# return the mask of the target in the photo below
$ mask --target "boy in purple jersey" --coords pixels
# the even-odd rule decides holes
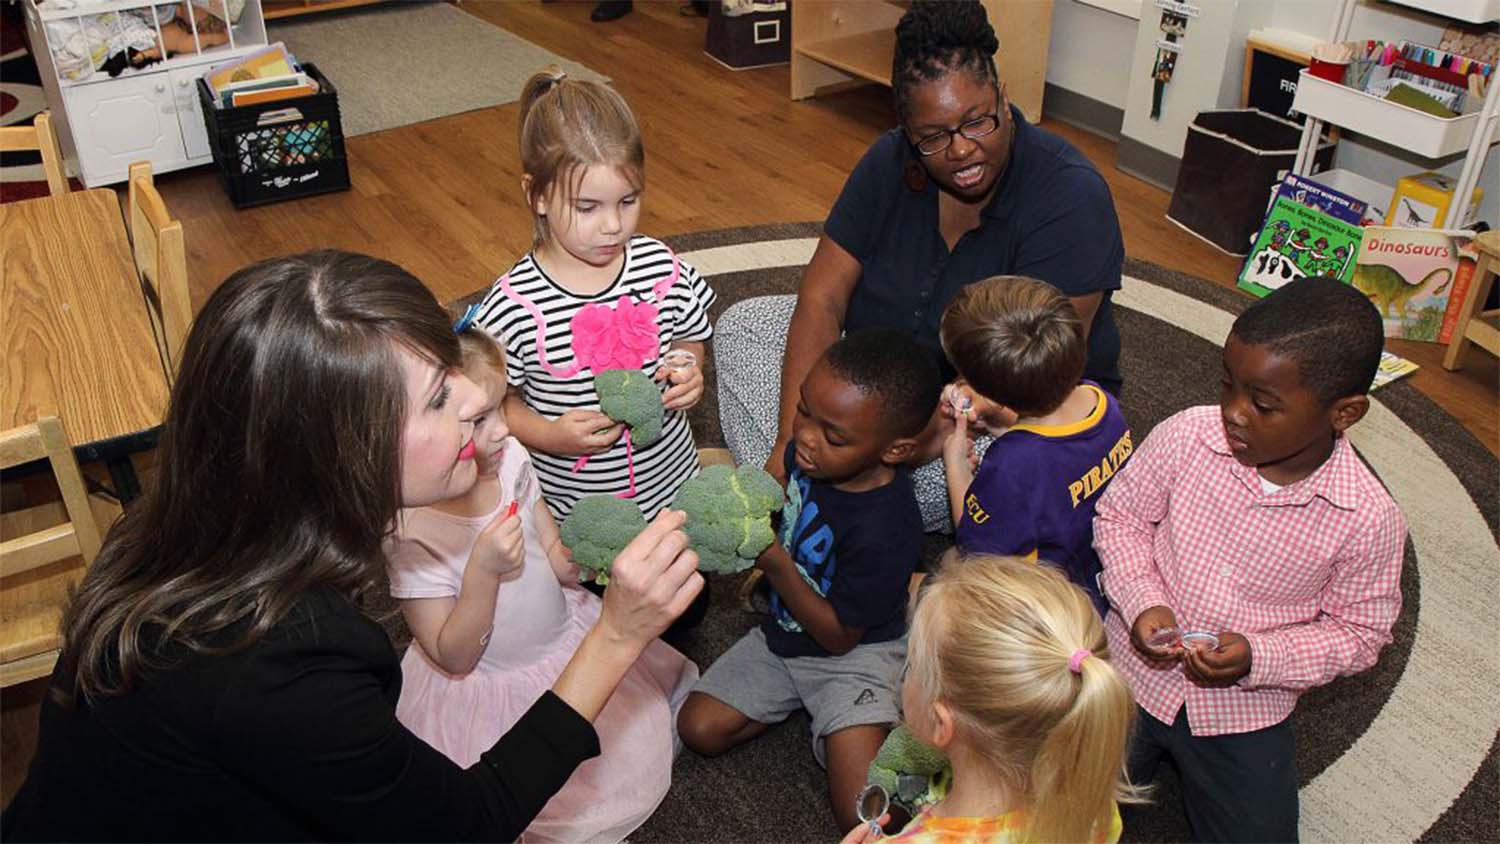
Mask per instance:
[[[1092,523],[1099,494],[1133,452],[1132,437],[1115,398],[1090,381],[1081,381],[1088,349],[1081,321],[1065,296],[1050,284],[1019,276],[999,276],[963,288],[946,308],[939,328],[942,346],[974,401],[971,408],[957,415],[957,424],[943,451],[959,552],[1027,556],[1053,564],[1084,589],[1102,615],[1108,609],[1097,581],[1102,566],[1092,546]],[[971,416],[986,420],[1004,416],[1008,410],[1017,420],[996,438],[975,470],[968,425]]]

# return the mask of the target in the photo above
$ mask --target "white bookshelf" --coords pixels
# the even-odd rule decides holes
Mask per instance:
[[[227,43],[211,45],[208,31],[201,32],[191,16],[187,20],[193,48],[139,68],[126,67],[114,77],[92,65],[64,70],[68,45],[98,45],[98,29],[108,29],[124,11],[142,13],[160,43],[162,28],[172,21],[167,10],[174,7],[155,0],[103,0],[62,8],[53,3],[25,0],[27,26],[35,60],[68,168],[89,188],[125,181],[130,162],[149,160],[157,174],[213,162],[195,80],[209,67],[260,49],[268,43],[259,0],[245,0],[239,18],[226,26]],[[209,0],[223,22],[230,20],[230,0]]]

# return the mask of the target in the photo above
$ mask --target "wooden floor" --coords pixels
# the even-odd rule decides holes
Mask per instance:
[[[823,219],[854,163],[874,137],[893,124],[889,91],[872,86],[800,102],[789,101],[787,67],[731,72],[702,53],[705,20],[679,16],[676,2],[637,2],[635,14],[604,26],[588,21],[591,2],[505,2],[469,2],[460,7],[544,47],[610,76],[640,116],[648,158],[648,182],[641,231],[658,236],[705,229]],[[352,191],[240,211],[231,208],[210,167],[157,177],[169,207],[184,221],[195,302],[200,303],[229,272],[255,259],[326,245],[370,252],[407,266],[447,301],[485,286],[529,245],[531,222],[520,200],[515,142],[517,106],[511,104],[349,139]],[[1112,185],[1129,255],[1230,285],[1239,262],[1186,234],[1163,218],[1169,194],[1115,170],[1115,144],[1067,126],[1048,122],[1092,158]],[[1452,375],[1439,369],[1439,346],[1394,342],[1391,348],[1423,365],[1411,381],[1457,417],[1494,452],[1498,449],[1496,360],[1473,349],[1466,370]]]

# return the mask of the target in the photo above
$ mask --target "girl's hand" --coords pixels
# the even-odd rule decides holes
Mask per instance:
[[[502,582],[512,580],[520,576],[525,555],[524,539],[521,520],[517,514],[510,513],[504,509],[482,529],[469,556],[469,565],[476,566],[495,576]]]
[[[610,569],[610,580],[605,591],[598,625],[611,641],[642,650],[685,611],[703,587],[703,577],[697,573],[698,556],[688,549],[688,537],[682,529],[687,517],[680,511],[664,510],[614,559]]]
[[[879,831],[869,823],[861,823],[849,831],[839,844],[863,844],[877,840],[883,836],[883,832]],[[890,815],[888,813],[881,816],[877,821],[882,827],[890,821]]]
[[[664,381],[670,385],[663,395],[663,404],[666,410],[684,411],[696,405],[703,395],[705,383],[701,366],[696,364],[690,367],[674,370],[664,367],[658,368],[654,379],[659,382]]]
[[[570,456],[592,455],[608,451],[623,434],[624,426],[599,411],[579,410],[570,410],[551,423],[553,434],[551,453]]]

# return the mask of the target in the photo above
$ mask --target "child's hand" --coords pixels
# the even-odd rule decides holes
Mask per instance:
[[[969,434],[967,413],[954,416],[955,426],[945,439],[943,451],[944,464],[951,470],[967,467],[969,475],[977,468],[979,461],[975,453],[973,441]]]
[[[654,378],[659,382],[665,381],[669,386],[663,395],[663,405],[666,410],[684,411],[696,405],[703,395],[705,383],[701,366],[695,364],[689,367],[676,369],[665,367],[659,367]]]
[[[774,541],[758,555],[752,567],[763,572],[768,572],[783,566],[794,565],[789,554],[779,541]]]
[[[864,844],[875,841],[882,837],[883,833],[869,823],[861,823],[849,831],[839,844]],[[888,812],[878,819],[878,823],[883,826],[891,820]]]
[[[570,410],[551,423],[554,436],[550,452],[561,455],[591,455],[601,453],[611,448],[623,433],[624,425],[597,411],[581,410]]]
[[[525,555],[524,540],[520,516],[506,509],[494,518],[480,531],[469,557],[469,565],[481,567],[484,571],[497,576],[502,583],[520,576]]]
[[[1248,641],[1240,634],[1232,632],[1218,633],[1219,646],[1211,650],[1186,649],[1183,655],[1184,669],[1187,676],[1206,686],[1229,686],[1248,674],[1252,665],[1252,654]]]
[[[1179,638],[1169,644],[1151,644],[1153,634],[1177,629],[1177,622],[1172,610],[1164,606],[1156,606],[1143,611],[1136,619],[1131,630],[1131,641],[1138,652],[1149,661],[1158,662],[1169,662],[1182,658],[1183,650]]]

